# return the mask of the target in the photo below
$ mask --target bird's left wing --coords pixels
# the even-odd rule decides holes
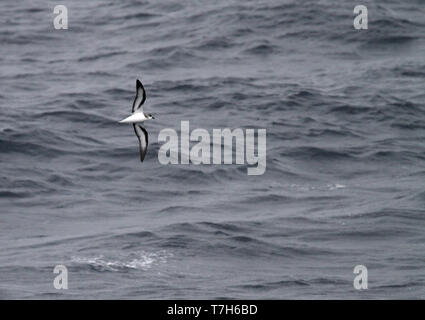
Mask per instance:
[[[136,83],[136,96],[133,103],[132,110],[133,114],[136,110],[143,112],[143,105],[146,99],[146,92],[140,80],[137,80]]]
[[[142,163],[147,153],[148,141],[148,134],[145,128],[140,125],[134,124],[133,123],[133,127],[136,135],[138,137],[139,143],[140,159]]]

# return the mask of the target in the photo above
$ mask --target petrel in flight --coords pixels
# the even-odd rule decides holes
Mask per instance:
[[[120,123],[132,123],[135,133],[139,141],[140,159],[142,163],[146,155],[148,143],[148,134],[146,130],[142,125],[144,121],[150,119],[154,119],[153,115],[144,113],[143,109],[143,105],[146,99],[146,93],[144,88],[140,80],[136,80],[136,96],[133,103],[132,110],[132,114],[128,117],[120,121]]]

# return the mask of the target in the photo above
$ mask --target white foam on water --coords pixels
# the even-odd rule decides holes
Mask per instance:
[[[106,257],[102,254],[97,256],[85,257],[75,256],[71,257],[71,261],[78,264],[84,264],[89,265],[99,270],[104,271],[122,271],[126,269],[148,270],[153,266],[159,263],[166,263],[167,259],[171,254],[165,251],[153,252],[149,252],[143,251],[136,253],[132,253],[125,256],[121,256],[116,258],[110,257]]]

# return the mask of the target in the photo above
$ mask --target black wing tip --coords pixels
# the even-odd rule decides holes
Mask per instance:
[[[143,86],[140,80],[138,78],[136,81],[136,86],[139,87],[143,87]]]
[[[143,150],[141,146],[139,146],[140,160],[142,162],[143,162],[146,156],[147,152],[147,146],[145,150]]]

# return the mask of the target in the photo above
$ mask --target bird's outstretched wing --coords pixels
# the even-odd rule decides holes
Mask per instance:
[[[133,126],[135,133],[138,138],[139,141],[140,157],[141,162],[143,162],[147,152],[148,142],[148,134],[145,128],[140,125],[134,124],[133,125]]]
[[[140,80],[137,80],[136,83],[136,96],[133,103],[132,110],[133,114],[136,110],[143,112],[143,103],[145,102],[146,98],[146,93],[144,88]]]

